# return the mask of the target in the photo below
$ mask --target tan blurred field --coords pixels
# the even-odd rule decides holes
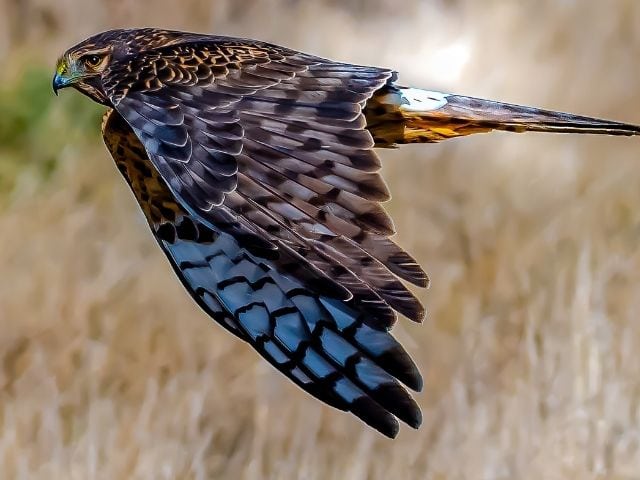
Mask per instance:
[[[0,479],[434,479],[640,479],[640,139],[495,134],[381,152],[394,200],[388,206],[396,222],[399,243],[418,257],[432,277],[432,289],[420,293],[430,313],[423,326],[400,322],[395,330],[425,374],[425,391],[417,397],[425,416],[419,432],[404,427],[396,441],[387,440],[348,415],[321,405],[278,374],[247,346],[210,322],[183,290],[146,228],[142,215],[99,139],[99,110],[69,91],[53,103],[47,76],[33,74],[32,64],[50,71],[59,52],[92,32],[118,26],[151,25],[260,38],[344,61],[395,67],[408,84],[640,123],[640,2],[629,0],[486,0],[220,1],[0,0],[0,113],[0,229]],[[8,136],[7,114],[38,97],[47,108],[33,107],[39,122]]]

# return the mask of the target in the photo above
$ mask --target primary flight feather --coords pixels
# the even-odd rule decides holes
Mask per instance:
[[[259,41],[146,28],[104,32],[75,45],[60,57],[52,84],[55,91],[70,85],[107,108],[102,127],[105,143],[141,207],[158,242],[184,286],[207,314],[240,338],[251,344],[261,355],[300,387],[331,406],[348,411],[391,438],[398,434],[398,418],[416,429],[421,423],[421,411],[404,386],[419,392],[423,381],[413,361],[390,332],[398,313],[418,323],[425,316],[424,308],[403,282],[426,288],[429,278],[415,260],[392,240],[393,223],[380,204],[391,196],[379,172],[380,162],[373,148],[418,142],[433,142],[491,130],[640,135],[639,126],[399,86],[392,70],[336,62]]]

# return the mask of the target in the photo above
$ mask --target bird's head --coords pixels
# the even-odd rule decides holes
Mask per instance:
[[[99,103],[108,104],[108,98],[103,87],[103,75],[110,65],[114,52],[114,43],[101,38],[91,38],[69,49],[58,59],[52,84],[53,90],[57,94],[59,90],[68,87],[73,87]]]
[[[130,63],[140,54],[158,47],[179,43],[183,37],[189,37],[184,33],[148,28],[127,30],[112,30],[95,35],[70,48],[58,59],[52,85],[55,93],[66,87],[72,87],[99,103],[106,105],[111,105],[108,93],[108,76],[116,70],[120,79],[130,76],[135,77],[137,73]]]

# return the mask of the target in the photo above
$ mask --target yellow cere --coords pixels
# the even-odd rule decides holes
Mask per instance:
[[[65,74],[67,70],[67,66],[66,62],[64,58],[60,58],[57,62],[56,71],[57,75],[61,75],[60,76]]]

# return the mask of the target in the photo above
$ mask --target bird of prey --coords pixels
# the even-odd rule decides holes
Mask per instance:
[[[379,172],[380,162],[374,148],[421,142],[429,143],[490,130],[639,135],[639,126],[401,86],[393,70],[332,61],[260,41],[147,28],[103,32],[75,45],[60,57],[53,82],[54,91],[71,86],[107,108],[102,125],[103,138],[118,168],[133,191],[153,233],[181,282],[202,309],[221,325],[256,349],[266,360],[304,390],[333,407],[350,412],[386,436],[395,437],[399,428],[398,419],[417,429],[421,422],[421,411],[406,388],[419,392],[424,384],[416,365],[390,332],[398,314],[419,323],[426,311],[405,283],[426,288],[430,280],[415,260],[391,239],[395,227],[381,204],[391,196]]]

